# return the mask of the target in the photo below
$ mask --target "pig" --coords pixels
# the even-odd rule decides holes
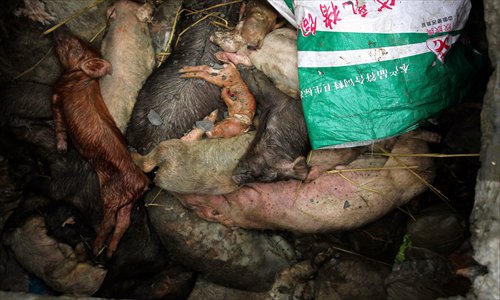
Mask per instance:
[[[121,243],[111,259],[107,263],[108,273],[99,290],[94,296],[110,298],[159,299],[188,291],[193,277],[193,272],[186,269],[171,261],[168,251],[162,244],[157,234],[151,225],[150,219],[143,202],[139,201],[134,207],[131,218],[131,225],[124,235]]]
[[[147,23],[151,18],[153,7],[148,3],[142,5],[129,0],[119,0],[107,8],[107,17],[109,24],[107,32],[101,44],[101,51],[103,58],[110,62],[113,68],[113,73],[101,77],[100,82],[102,96],[110,113],[121,132],[124,133],[129,120],[139,91],[147,77],[151,74],[155,64],[155,57],[152,42]]]
[[[112,236],[106,253],[109,258],[115,250],[122,236],[130,224],[130,214],[133,204],[147,189],[149,181],[147,177],[133,162],[124,137],[115,124],[105,105],[101,95],[98,79],[111,71],[111,65],[87,44],[66,30],[59,30],[54,34],[55,48],[63,70],[59,81],[55,84],[52,99],[52,105],[57,149],[61,152],[66,151],[68,146],[67,136],[69,135],[73,144],[78,151],[94,168],[99,180],[100,193],[104,211],[104,218],[94,243],[94,252],[99,252],[106,242],[108,236],[112,231]]]
[[[150,32],[154,50],[155,50],[156,66],[160,66],[171,53],[173,37],[176,23],[177,12],[181,10],[183,4],[183,0],[172,0],[170,1],[164,1],[159,4],[155,10],[153,16],[152,21],[150,24]]]
[[[240,20],[236,27],[230,31],[215,31],[210,37],[211,41],[220,45],[218,46],[224,45],[223,50],[231,52],[236,52],[241,49],[248,47],[252,49],[259,49],[262,47],[264,38],[268,33],[284,25],[284,22],[277,22],[278,14],[266,1],[251,0],[246,3],[243,3],[240,9]]]
[[[62,2],[58,1],[25,0],[27,1],[2,1],[0,9],[2,13],[0,20],[1,35],[0,52],[0,82],[16,80],[30,81],[52,85],[56,82],[60,75],[58,60],[52,48],[52,40],[44,31],[68,18],[72,14],[93,3],[95,0],[67,1]],[[103,16],[106,8],[106,4],[114,0],[105,0],[99,5],[95,6],[90,10],[78,15],[67,23],[68,27],[79,36],[83,37],[88,40],[95,36],[94,45],[100,44],[101,35],[96,35],[106,24],[106,20]]]
[[[67,207],[44,206],[51,201],[35,196],[27,200],[35,205],[29,204],[21,209],[14,213],[8,221],[4,235],[4,241],[10,248],[21,265],[28,271],[41,279],[55,291],[74,296],[90,296],[98,290],[106,275],[107,271],[91,263],[85,251],[85,240],[80,237],[92,232],[71,209]],[[58,236],[63,235],[67,237],[67,242],[72,243],[74,247],[49,235],[49,232]],[[47,219],[53,220],[48,224]],[[27,207],[32,210],[23,209]]]
[[[401,166],[400,162],[407,166],[417,166],[416,171],[400,169],[394,169],[378,171],[362,171],[337,174],[324,173],[313,181],[305,183],[298,180],[281,181],[272,183],[254,183],[248,184],[229,194],[213,196],[176,194],[177,198],[205,219],[220,222],[233,228],[238,227],[253,229],[274,229],[305,233],[312,233],[353,229],[376,219],[426,190],[427,185],[416,177],[415,173],[428,182],[433,180],[435,173],[433,161],[431,157],[383,157],[374,160],[368,155],[365,157],[361,156],[349,164],[347,168],[378,167],[394,167]],[[437,142],[435,133],[423,132],[417,133],[412,132],[384,142],[384,146],[390,147],[392,153],[425,153],[429,151],[427,141]]]
[[[34,82],[12,82],[10,83],[5,83],[0,85],[0,126],[7,126],[8,121],[15,118],[22,119],[50,119],[52,115],[50,102],[52,91],[52,87],[48,85]]]
[[[52,121],[34,120],[19,120],[7,128],[12,138],[13,148],[26,150],[28,155],[46,167],[30,176],[26,184],[28,189],[55,201],[62,201],[72,205],[80,211],[87,222],[97,231],[102,219],[102,207],[99,190],[99,181],[92,165],[84,159],[73,147],[69,147],[65,154],[57,152],[55,134]],[[23,163],[22,157],[14,160],[16,166]]]
[[[168,247],[170,256],[187,267],[197,272],[206,279],[215,283],[234,288],[255,291],[267,291],[271,286],[277,273],[297,261],[293,246],[277,232],[267,232],[239,229],[233,230],[217,223],[205,221],[186,209],[172,194],[155,186],[145,197],[146,206],[153,227],[163,244]]]
[[[366,258],[352,255],[346,253],[340,255],[328,261],[319,271],[316,277],[316,291],[314,299],[324,300],[331,299],[388,299],[384,281],[392,271],[390,267],[370,260]]]
[[[189,130],[196,121],[201,119],[216,109],[224,110],[224,103],[220,100],[220,88],[203,80],[180,78],[178,72],[181,67],[193,65],[207,65],[214,67],[220,65],[214,54],[219,48],[208,41],[209,34],[216,28],[211,23],[209,18],[196,24],[194,28],[181,36],[177,45],[167,60],[149,76],[139,93],[126,133],[126,137],[130,146],[134,148],[141,154],[149,153],[160,142],[170,139],[182,137]],[[213,8],[210,12],[223,14],[230,20],[237,15],[237,5],[231,4]],[[191,14],[182,19],[179,25],[180,31],[190,26],[199,19],[199,15]],[[219,1],[203,1],[203,7],[194,6],[193,9],[201,9],[222,3]],[[186,7],[190,7],[188,2]],[[230,1],[222,1],[226,3]]]
[[[205,65],[199,66],[193,66],[185,67],[180,70],[182,78],[201,78],[222,88],[221,96],[228,108],[228,117],[216,124],[212,129],[205,132],[209,138],[217,138],[219,137],[228,138],[240,135],[247,131],[252,123],[256,108],[256,102],[254,96],[250,92],[247,86],[243,81],[235,66],[231,63],[224,64],[222,69],[215,69]]]
[[[259,49],[262,45],[263,40],[267,33],[282,26],[285,23],[277,23],[278,14],[265,0],[250,0],[242,7],[243,15],[240,22],[244,22],[241,28],[240,33],[248,46]]]
[[[171,192],[205,194],[215,195],[228,193],[236,190],[239,186],[232,180],[232,173],[239,159],[243,155],[255,136],[253,132],[226,139],[208,139],[188,141],[180,139],[172,139],[162,142],[149,153],[143,156],[135,152],[131,153],[134,161],[144,172],[148,173],[157,167],[154,180],[155,185]]]
[[[300,102],[293,99],[276,88],[272,83],[269,78],[255,68],[248,69],[240,65],[239,69],[242,77],[255,97],[261,112],[258,128],[254,139],[248,148],[247,152],[241,158],[233,174],[233,180],[239,185],[252,182],[268,182],[293,178],[301,180],[305,179],[308,173],[308,169],[305,158],[310,148],[302,107]]]
[[[254,49],[248,47],[244,47],[238,50],[237,53],[231,53],[227,44],[231,42],[229,39],[211,39],[216,43],[223,48],[226,52],[220,52],[216,53],[216,57],[224,61],[229,61],[235,64],[242,64],[248,66],[252,65],[260,70],[272,80],[278,89],[295,99],[299,99],[300,95],[298,79],[297,47],[296,42],[297,38],[295,30],[288,28],[279,28],[267,34],[264,39],[260,48]]]

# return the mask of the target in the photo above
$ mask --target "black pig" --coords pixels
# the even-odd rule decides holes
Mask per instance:
[[[206,65],[214,67],[220,64],[213,54],[221,48],[208,41],[210,34],[216,29],[209,18],[198,24],[181,37],[179,43],[168,60],[152,73],[140,91],[127,129],[126,136],[130,146],[136,148],[139,153],[145,154],[151,151],[156,145],[165,140],[173,138],[180,138],[185,133],[192,128],[196,121],[201,119],[216,109],[224,109],[225,105],[220,99],[220,88],[203,80],[181,78],[178,72],[183,66]],[[237,16],[239,6],[234,4],[211,9],[209,13],[218,13],[227,17],[232,15]],[[200,17],[196,15],[187,15],[179,26],[181,30],[193,24]],[[204,9],[222,1],[204,1]]]
[[[306,178],[308,170],[305,158],[310,148],[302,107],[300,101],[295,100],[277,89],[268,77],[255,68],[246,68],[240,65],[239,69],[242,77],[255,97],[261,112],[258,129],[255,137],[244,156],[240,160],[233,174],[233,180],[239,185],[252,182],[268,182],[293,178],[302,180]]]

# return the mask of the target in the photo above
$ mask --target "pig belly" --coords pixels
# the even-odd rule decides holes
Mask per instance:
[[[324,173],[313,181],[306,183],[296,180],[283,181],[274,183],[256,183],[247,185],[232,193],[218,196],[176,195],[185,205],[191,208],[202,217],[208,220],[217,221],[231,227],[239,227],[255,229],[276,229],[307,233],[353,229],[376,219],[409,200],[426,189],[426,185],[408,170],[399,169],[387,171],[349,172],[333,174]],[[400,161],[407,165],[418,166],[417,173],[429,182],[434,176],[433,163],[430,158],[400,157]],[[426,153],[427,145],[423,140],[409,139],[396,142],[393,153]],[[390,167],[399,166],[397,159],[389,158],[383,166]],[[350,166],[361,167],[355,160]],[[363,159],[365,164],[370,160]]]

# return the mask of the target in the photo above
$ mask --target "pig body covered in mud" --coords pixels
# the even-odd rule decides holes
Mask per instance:
[[[101,91],[104,101],[118,128],[124,133],[135,103],[137,95],[144,82],[153,70],[155,61],[154,52],[147,22],[151,19],[153,9],[151,5],[147,3],[143,5],[127,0],[118,0],[107,9],[107,16],[109,27],[101,45],[102,57],[111,63],[113,70],[112,74],[105,75],[100,80]]]
[[[242,4],[240,10],[240,20],[235,28],[230,31],[216,31],[210,36],[210,40],[222,47],[224,51],[235,52],[243,48],[259,49],[262,47],[263,41],[266,35],[273,30],[282,26],[284,24],[277,22],[278,13],[264,0],[251,0]]]
[[[211,113],[215,109],[223,110],[225,106],[221,100],[219,87],[202,80],[180,78],[178,71],[185,66],[207,65],[214,67],[220,66],[219,61],[214,57],[214,53],[218,50],[216,45],[208,42],[209,35],[216,29],[209,18],[198,23],[187,33],[181,36],[178,43],[173,52],[167,60],[149,76],[139,93],[126,134],[129,145],[135,148],[139,153],[144,154],[149,152],[162,141],[169,139],[182,137],[195,123]],[[211,13],[218,13],[230,18],[237,15],[238,5],[230,4],[211,9]],[[200,16],[196,14],[186,16],[180,23],[179,27],[181,31],[196,22]],[[221,3],[221,1],[203,1],[203,7],[192,7],[196,9],[202,9]]]
[[[4,242],[10,247],[16,258],[24,268],[42,280],[50,287],[56,291],[69,295],[80,296],[92,295],[98,290],[106,275],[107,271],[92,264],[87,255],[85,242],[92,238],[93,231],[84,224],[75,210],[68,206],[47,205],[50,200],[40,197],[33,197],[24,201],[7,221]],[[62,241],[55,237],[65,237]]]
[[[172,139],[162,142],[144,157],[137,153],[132,153],[132,157],[138,166],[145,172],[151,172],[155,167],[159,167],[155,174],[154,182],[159,187],[172,192],[206,194],[214,195],[232,192],[238,188],[237,184],[233,181],[232,176],[235,167],[254,137],[254,133],[248,133],[236,137],[224,139],[206,139],[198,141],[188,142],[178,139]]]
[[[133,204],[145,191],[148,185],[148,180],[144,173],[133,163],[124,138],[114,122],[105,105],[101,95],[98,79],[111,71],[111,66],[108,61],[103,60],[99,54],[78,38],[63,28],[56,32],[54,36],[56,50],[63,69],[63,74],[54,87],[54,93],[52,99],[52,107],[57,145],[57,149],[62,152],[66,151],[69,136],[75,147],[82,156],[92,164],[98,176],[101,196],[104,212],[104,219],[98,232],[94,245],[96,252],[100,251],[105,244],[109,234],[113,233],[107,249],[107,255],[111,256],[130,222],[130,214]]]
[[[257,229],[275,229],[306,233],[322,232],[336,230],[349,230],[372,221],[408,201],[413,197],[424,191],[427,187],[415,174],[430,182],[434,177],[433,159],[425,157],[404,157],[378,158],[368,155],[359,157],[348,165],[347,168],[386,167],[401,167],[395,169],[371,171],[363,171],[344,173],[322,173],[306,182],[291,180],[272,183],[257,183],[247,184],[231,194],[212,196],[190,195],[176,195],[184,204],[193,209],[203,218],[220,222],[229,226]],[[426,132],[410,132],[400,137],[386,141],[382,144],[394,154],[423,153],[429,152],[426,141],[437,142],[437,135]],[[404,169],[404,166],[417,167],[416,171]]]
[[[245,47],[240,49],[235,53],[230,52],[231,47],[226,46],[227,40],[222,40],[212,37],[212,41],[220,46],[225,52],[217,53],[217,57],[235,64],[242,64],[248,66],[252,65],[260,70],[272,80],[278,89],[295,99],[299,99],[300,94],[298,80],[298,71],[297,50],[296,39],[297,41],[296,31],[289,28],[279,28],[268,33],[265,37],[260,48],[254,49]]]

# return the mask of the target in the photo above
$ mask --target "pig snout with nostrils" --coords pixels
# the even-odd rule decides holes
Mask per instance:
[[[109,61],[113,67],[113,73],[100,78],[101,93],[108,109],[120,131],[124,132],[131,115],[139,91],[147,78],[153,70],[155,61],[154,52],[147,22],[151,19],[153,7],[147,3],[143,5],[127,0],[119,0],[107,8],[108,30],[101,44],[101,51],[103,58]]]

